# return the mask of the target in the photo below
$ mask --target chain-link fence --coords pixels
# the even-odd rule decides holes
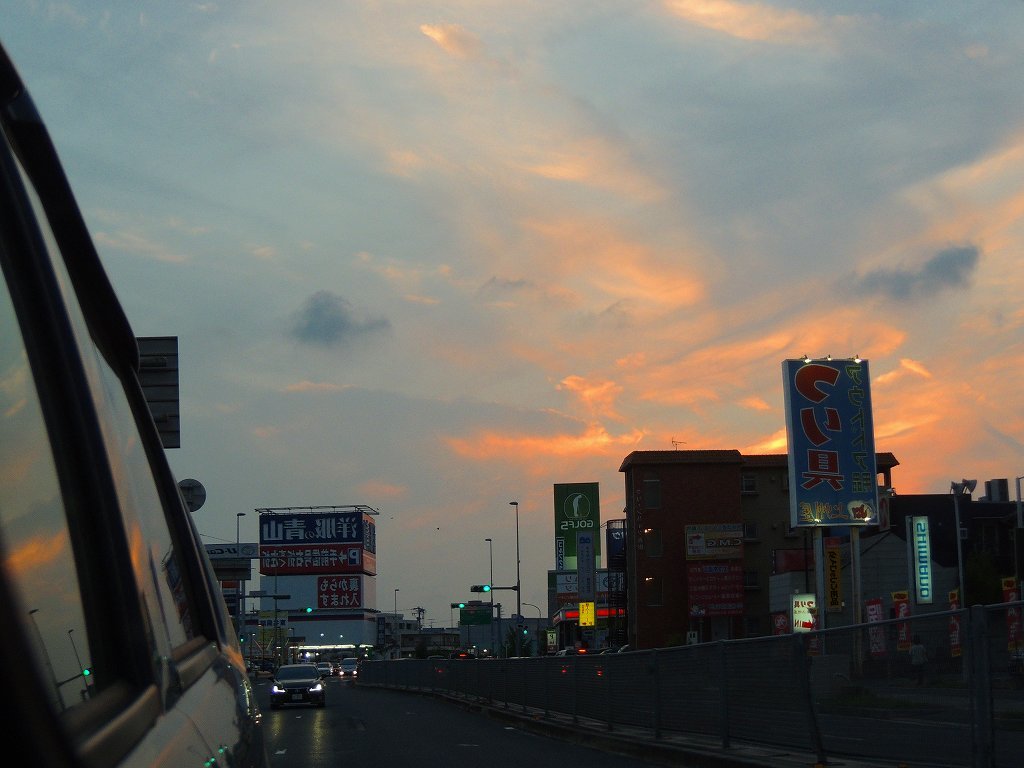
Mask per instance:
[[[895,761],[911,765],[1007,768],[1024,765],[1024,675],[1021,667],[1020,602],[895,619],[810,633],[711,643],[628,653],[483,660],[409,659],[363,663],[359,684],[441,692],[542,717],[566,717],[593,727],[625,730],[655,740],[672,735],[691,735],[706,743],[709,738],[726,750],[739,741],[811,752],[823,763],[836,756]],[[918,640],[924,650],[911,650]],[[913,655],[925,663],[912,664]]]

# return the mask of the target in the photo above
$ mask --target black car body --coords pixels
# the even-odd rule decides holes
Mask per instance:
[[[276,709],[285,704],[309,704],[323,708],[326,703],[326,684],[322,672],[313,664],[292,664],[280,666],[275,674],[270,693],[271,707]]]
[[[137,340],[104,270],[45,127],[5,50],[0,46],[0,383],[0,645],[5,681],[0,713],[8,749],[45,768],[100,766],[163,768],[194,765],[268,766],[259,713],[237,639],[202,544],[171,471],[140,382],[140,355]]]

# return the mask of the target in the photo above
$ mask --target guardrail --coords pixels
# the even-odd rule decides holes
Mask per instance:
[[[1016,684],[1024,678],[1015,672],[1013,648],[1024,648],[1019,628],[1020,602],[902,618],[808,633],[728,641],[626,653],[554,657],[469,660],[411,659],[363,662],[358,684],[443,693],[530,713],[536,717],[568,717],[607,729],[629,729],[656,740],[679,734],[711,738],[726,751],[736,742],[784,747],[812,753],[823,764],[836,755],[913,764],[1007,768],[1024,765],[1024,696]],[[929,652],[922,685],[917,686],[909,650],[918,635]]]

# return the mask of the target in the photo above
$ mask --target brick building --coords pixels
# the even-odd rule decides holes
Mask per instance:
[[[781,569],[810,568],[804,530],[791,530],[788,482],[788,459],[786,455],[744,455],[735,450],[673,451],[636,451],[626,456],[619,469],[625,476],[627,547],[627,606],[629,643],[636,648],[663,647],[693,641],[705,642],[771,633],[769,578]],[[899,464],[891,453],[877,454],[879,486],[891,489],[891,469]],[[808,570],[811,589],[814,583],[813,570]]]

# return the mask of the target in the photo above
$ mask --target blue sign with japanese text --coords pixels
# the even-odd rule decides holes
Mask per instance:
[[[796,527],[851,525],[872,525],[878,523],[877,471],[873,431],[868,364],[864,359],[842,360],[787,360],[783,362],[784,392],[789,453],[791,524]]]

